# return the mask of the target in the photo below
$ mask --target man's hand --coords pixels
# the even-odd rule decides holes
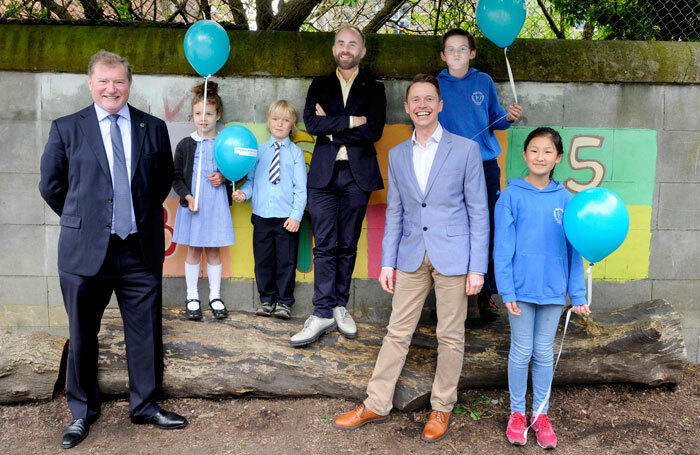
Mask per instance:
[[[352,122],[353,128],[358,127],[367,123],[367,119],[366,116],[352,116]]]
[[[244,192],[243,192],[239,189],[237,189],[232,195],[233,200],[238,203],[242,203],[246,200],[246,196]]]
[[[378,280],[383,290],[391,294],[394,294],[394,281],[393,283],[394,270],[387,268],[382,268],[380,274],[380,275]]]
[[[199,211],[199,207],[195,208],[195,201],[194,197],[190,194],[188,194],[185,198],[188,203],[188,208],[191,212],[195,213]]]
[[[520,105],[516,104],[511,104],[508,109],[508,113],[505,119],[509,122],[513,122],[520,118],[521,114],[522,116],[523,109]]]
[[[290,232],[297,232],[299,229],[300,225],[299,221],[296,220],[292,218],[287,218],[283,225],[284,228]]]
[[[516,300],[511,302],[507,302],[504,304],[508,310],[510,314],[514,316],[518,316],[521,315],[521,311],[523,311],[519,308],[518,308]]]
[[[484,282],[484,276],[473,272],[468,272],[466,279],[466,295],[475,295],[480,292]]]
[[[225,179],[225,177],[219,172],[214,172],[208,175],[208,179],[212,185],[212,186],[217,187],[224,183]]]
[[[316,103],[315,108],[317,117],[318,116],[326,116],[326,114],[320,104]]]

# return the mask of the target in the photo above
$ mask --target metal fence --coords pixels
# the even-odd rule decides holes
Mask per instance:
[[[346,22],[352,23],[370,32],[420,34],[441,34],[453,27],[464,28],[480,36],[475,17],[477,0],[295,0],[286,2],[278,0],[0,0],[0,22],[65,23],[82,23],[120,25],[139,23],[160,27],[184,27],[200,19],[213,19],[230,29],[310,30],[329,31]],[[667,40],[700,41],[700,0],[526,0],[528,15],[519,37],[524,38],[579,39]]]

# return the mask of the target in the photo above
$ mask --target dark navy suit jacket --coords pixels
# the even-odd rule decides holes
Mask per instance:
[[[308,90],[304,112],[304,123],[308,132],[317,136],[308,176],[308,187],[322,189],[330,183],[333,172],[337,153],[341,146],[346,145],[351,172],[356,183],[363,191],[374,191],[384,187],[376,156],[374,144],[382,136],[386,115],[386,100],[384,86],[360,71],[354,81],[344,107],[340,82],[335,73],[314,78]],[[366,116],[367,123],[359,127],[349,128],[349,116]],[[317,116],[315,106],[318,102],[327,114],[324,116]],[[332,134],[332,141],[326,136]]]
[[[41,161],[41,178],[39,186],[42,197],[60,218],[61,229],[58,246],[58,267],[61,271],[84,276],[96,276],[104,261],[109,241],[111,228],[113,191],[109,167],[94,106],[90,106],[78,112],[58,119],[52,123],[48,140]],[[162,120],[129,106],[131,119],[131,189],[139,241],[145,264],[149,267],[161,267],[164,259],[164,222],[162,205],[170,190],[173,179],[173,158],[166,125]]]

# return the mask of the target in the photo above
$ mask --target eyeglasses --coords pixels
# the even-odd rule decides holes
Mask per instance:
[[[453,48],[449,48],[445,49],[444,53],[447,55],[462,54],[466,54],[470,52],[470,50],[468,47],[464,46],[465,47]]]

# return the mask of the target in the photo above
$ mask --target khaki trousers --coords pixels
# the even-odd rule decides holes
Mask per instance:
[[[457,388],[463,363],[465,323],[467,312],[466,275],[452,276],[444,276],[434,269],[426,253],[420,268],[412,273],[398,271],[389,324],[375,366],[374,371],[367,388],[368,397],[364,403],[371,411],[381,415],[389,414],[393,406],[393,398],[396,384],[404,365],[413,334],[418,323],[427,294],[434,283],[436,295],[438,354],[437,366],[431,394],[431,405],[434,410],[451,412],[457,399]]]

